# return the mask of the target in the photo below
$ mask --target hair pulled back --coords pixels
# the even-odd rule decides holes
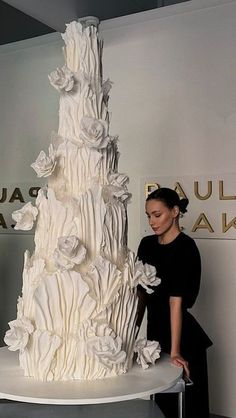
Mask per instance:
[[[172,189],[163,187],[155,190],[151,193],[147,197],[146,201],[152,200],[156,200],[161,201],[171,210],[174,206],[178,206],[180,211],[182,214],[187,212],[187,208],[189,201],[188,199],[184,198],[180,199],[178,193]]]

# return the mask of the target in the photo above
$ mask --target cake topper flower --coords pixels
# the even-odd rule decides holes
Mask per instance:
[[[56,165],[55,152],[53,148],[52,144],[50,144],[49,149],[49,156],[46,155],[44,151],[41,151],[37,158],[35,162],[31,164],[31,166],[35,171],[36,172],[38,177],[47,177],[51,175],[51,174],[54,170]]]
[[[34,329],[34,327],[30,320],[23,316],[20,316],[22,317],[13,321],[9,322],[10,329],[6,332],[5,336],[4,341],[9,347],[9,351],[14,351],[18,350],[23,351],[27,345],[29,339],[29,335],[33,333]]]
[[[134,350],[137,354],[137,360],[136,358],[137,363],[141,365],[144,370],[148,368],[150,364],[155,364],[155,361],[160,358],[160,356],[161,348],[159,343],[160,342],[147,340],[144,338],[138,340],[135,344]]]
[[[150,294],[154,292],[154,290],[149,288],[149,286],[156,286],[160,284],[161,280],[161,279],[156,276],[156,269],[154,266],[147,264],[143,264],[142,261],[138,261],[135,263],[134,270],[134,285],[138,285],[139,284],[145,289],[148,294]]]
[[[81,129],[80,138],[84,143],[86,145],[91,148],[99,148],[97,149],[105,148],[108,144],[110,140],[109,136],[108,135],[108,123],[102,119],[98,119],[91,117],[84,116],[81,120],[80,127]]]
[[[33,206],[31,202],[29,202],[23,206],[20,210],[17,210],[12,213],[12,217],[16,224],[14,227],[15,230],[31,230],[38,214],[38,210],[37,208]]]
[[[67,270],[73,268],[75,264],[79,265],[84,261],[86,254],[86,249],[81,242],[74,234],[70,236],[60,237],[58,240],[58,245],[54,252],[54,257],[56,265],[59,269],[63,270]]]
[[[73,72],[65,65],[60,69],[58,68],[54,71],[48,76],[50,83],[54,88],[60,92],[68,92],[72,90],[74,86],[75,83],[74,76]]]
[[[126,353],[121,350],[122,345],[122,341],[120,337],[112,338],[114,337],[110,335],[108,336],[88,338],[87,343],[87,352],[88,356],[93,357],[106,368],[111,369],[113,364],[117,364],[124,363],[126,358]]]

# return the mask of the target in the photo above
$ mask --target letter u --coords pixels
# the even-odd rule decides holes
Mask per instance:
[[[207,184],[207,192],[204,196],[200,195],[199,190],[199,183],[200,182],[196,181],[194,183],[194,192],[196,197],[201,200],[207,200],[212,194],[212,181],[208,181]]]
[[[2,203],[6,201],[7,195],[7,188],[2,188],[2,195],[0,201],[0,203]]]

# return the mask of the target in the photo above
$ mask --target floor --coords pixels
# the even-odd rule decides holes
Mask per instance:
[[[78,406],[52,405],[47,405],[33,404],[0,400],[0,418],[61,418],[66,416],[66,418],[104,418],[105,415],[109,418],[120,418],[118,417],[127,418],[164,418],[161,412],[155,408],[154,404],[146,401],[138,400],[101,405]],[[228,418],[212,414],[210,418]]]
[[[122,418],[164,418],[164,416],[154,402],[142,400],[135,400],[131,401],[128,401],[112,403],[92,405],[46,405],[17,402],[0,401],[0,418],[77,418]]]

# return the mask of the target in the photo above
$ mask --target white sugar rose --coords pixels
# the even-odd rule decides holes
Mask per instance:
[[[128,192],[126,185],[128,183],[129,179],[127,175],[118,173],[112,173],[108,175],[108,180],[109,184],[104,187],[103,190],[103,197],[106,202],[112,201],[113,197],[124,203],[128,201],[131,197],[131,193]]]
[[[29,335],[33,333],[34,329],[34,328],[30,320],[22,316],[20,319],[17,319],[13,321],[9,322],[10,330],[7,331],[5,335],[4,341],[9,347],[9,351],[14,351],[18,350],[23,351],[27,345],[29,339]]]
[[[140,261],[135,262],[134,271],[134,284],[140,284],[146,291],[149,294],[153,293],[154,291],[147,286],[156,286],[160,284],[161,280],[160,278],[156,277],[156,269],[155,267],[148,264],[144,264]]]
[[[58,67],[57,70],[53,71],[48,77],[51,84],[54,88],[60,92],[68,92],[72,90],[74,86],[75,81],[73,72],[65,65],[60,69]]]
[[[122,340],[118,335],[115,339],[111,336],[95,337],[87,339],[87,352],[88,356],[93,357],[106,368],[111,369],[113,364],[117,364],[124,363],[126,358],[126,353],[121,350],[122,344]]]
[[[37,158],[35,162],[31,164],[31,166],[35,171],[36,172],[38,177],[48,177],[54,171],[56,164],[55,153],[53,149],[52,145],[50,145],[49,150],[49,156],[46,155],[44,151],[41,151]]]
[[[80,128],[81,128],[80,138],[84,143],[86,145],[91,148],[104,148],[107,146],[110,139],[108,135],[108,126],[107,122],[103,120],[85,116],[81,120]]]
[[[127,175],[126,174],[116,173],[112,173],[108,175],[108,180],[110,184],[116,187],[122,187],[124,188],[129,181],[129,179]]]
[[[37,208],[33,206],[31,202],[28,202],[27,204],[23,206],[20,210],[15,211],[12,213],[12,217],[16,224],[14,227],[15,230],[31,230],[38,214],[38,210]]]
[[[71,235],[72,236],[61,237],[58,239],[58,243],[57,247],[54,252],[54,256],[55,262],[58,268],[63,269],[69,269],[73,268],[75,264],[79,265],[84,261],[86,254],[86,249],[81,242],[77,236]]]
[[[128,183],[129,179],[127,175],[119,173],[112,173],[108,174],[108,180],[109,184],[103,188],[103,198],[104,198],[106,202],[112,201],[113,197],[119,200],[124,203],[128,201],[131,197],[131,193],[128,192],[126,185]]]
[[[141,365],[144,370],[148,368],[150,364],[155,364],[155,361],[160,358],[160,356],[161,348],[159,343],[160,342],[147,340],[144,338],[138,340],[135,344],[134,350],[137,354],[137,360],[136,358],[137,363]]]
[[[132,195],[128,192],[126,188],[120,187],[111,186],[111,192],[113,196],[119,200],[124,203],[129,201]]]

